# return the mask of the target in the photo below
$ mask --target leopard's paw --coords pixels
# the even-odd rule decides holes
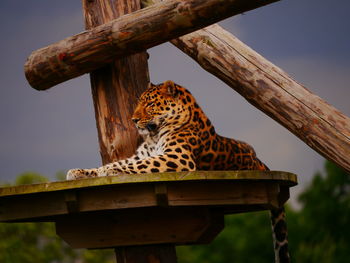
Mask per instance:
[[[83,169],[71,169],[67,172],[66,176],[66,180],[75,180],[81,178],[85,177],[84,176],[84,174],[82,170]]]

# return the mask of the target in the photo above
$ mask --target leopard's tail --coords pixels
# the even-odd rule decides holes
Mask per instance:
[[[283,206],[281,208],[270,210],[270,217],[271,221],[273,238],[275,258],[275,262],[278,263],[289,263],[290,261],[290,257],[288,247],[288,236],[286,220],[285,210]]]
[[[282,207],[275,209],[270,210],[270,216],[272,229],[273,241],[275,257],[275,263],[290,263],[290,257],[288,247],[288,236],[286,220],[286,216],[284,207]],[[257,159],[256,168],[258,170],[265,170],[269,171],[270,169],[263,163]]]

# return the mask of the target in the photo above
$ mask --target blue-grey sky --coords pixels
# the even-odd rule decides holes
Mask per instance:
[[[24,0],[0,0],[0,76],[1,84],[0,107],[0,181],[13,181],[18,174],[25,171],[35,171],[53,178],[57,171],[78,167],[94,167],[100,165],[100,160],[94,116],[88,76],[86,75],[59,85],[45,92],[39,92],[31,89],[24,77],[23,66],[26,59],[32,51],[77,33],[83,30],[83,21],[80,1],[63,0],[59,1],[43,0],[28,1]],[[293,78],[349,116],[350,112],[349,98],[350,94],[350,45],[349,18],[350,2],[345,0],[330,1],[322,0],[285,0],[226,20],[220,24],[255,50],[290,74]],[[315,172],[322,169],[324,159],[284,128],[246,102],[242,97],[219,80],[203,70],[191,59],[168,43],[149,50],[151,82],[158,83],[170,79],[190,89],[222,135],[246,141],[253,145],[261,159],[272,169],[290,171],[299,175],[300,184],[292,193],[299,191]]]

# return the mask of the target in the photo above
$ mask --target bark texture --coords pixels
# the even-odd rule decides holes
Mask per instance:
[[[134,125],[131,121],[131,118],[137,99],[146,87],[149,81],[147,60],[147,56],[146,52],[142,52],[117,60],[115,60],[94,72],[90,73],[92,89],[100,147],[101,156],[104,164],[131,156],[137,148],[139,135]],[[139,0],[83,0],[83,5],[86,28],[89,29],[108,22],[113,19],[126,13],[133,12],[141,8]],[[150,262],[176,262],[176,256],[174,244],[166,246],[154,246],[152,247],[142,246],[135,250],[133,247],[125,247],[116,249],[116,255],[119,262],[132,263],[139,259],[143,260],[156,255]],[[142,257],[137,256],[142,250]],[[84,235],[79,235],[80,239]],[[166,252],[173,252],[170,254]]]
[[[101,157],[104,164],[120,159],[124,159],[132,155],[136,149],[140,138],[136,129],[131,120],[133,110],[139,96],[147,86],[149,81],[147,60],[147,56],[146,52],[142,52],[121,59],[115,60],[101,68],[91,73],[91,83],[100,148]],[[86,28],[91,29],[108,22],[126,13],[138,10],[140,7],[139,1],[95,0],[83,0],[83,8]]]
[[[28,81],[33,88],[40,90],[44,90],[62,82],[99,68],[112,61],[117,57],[121,57],[138,52],[209,25],[226,18],[279,0],[189,0],[185,1],[177,0],[168,0],[110,21],[115,18],[112,13],[124,10],[116,10],[112,8],[114,1],[106,2],[105,6],[110,12],[97,7],[100,0],[84,0],[86,8],[92,6],[96,7],[101,16],[97,16],[89,12],[85,13],[89,16],[86,21],[94,26],[88,26],[86,31],[46,47],[33,52],[28,59],[25,65],[25,73]]]
[[[336,163],[350,172],[350,118],[345,115],[295,81],[279,68],[254,51],[218,25],[213,25],[206,28],[170,41],[177,47],[190,56],[206,70],[225,82],[233,89],[243,96],[247,101],[281,124],[312,148],[326,158]]]

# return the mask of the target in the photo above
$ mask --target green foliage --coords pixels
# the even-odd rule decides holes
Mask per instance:
[[[49,181],[47,178],[37,173],[31,172],[27,172],[18,176],[15,181],[15,185],[22,185],[40,183],[44,183]]]
[[[289,233],[290,250],[293,262],[308,263],[343,263],[348,262],[348,250],[350,246],[350,175],[332,163],[326,161],[324,173],[317,173],[310,184],[298,198],[303,208],[296,210],[286,207]],[[239,214],[226,217],[225,224],[225,229],[211,245],[183,246],[177,249],[179,263],[193,263],[197,262],[206,263],[249,262],[255,263],[273,262],[273,250],[269,215],[267,211],[263,212]],[[88,263],[115,263],[113,250],[73,250],[56,236],[53,224],[49,223],[17,223],[15,224],[0,224],[0,263],[25,263],[33,262],[54,263],[58,262],[73,263],[81,262]],[[16,184],[24,184],[46,182],[46,178],[38,174],[32,173],[24,173],[17,178]],[[57,178],[64,179],[64,173],[58,173]]]
[[[350,175],[334,164],[330,162],[326,162],[325,169],[325,174],[317,173],[311,183],[299,197],[299,201],[302,203],[302,208],[293,219],[293,224],[288,220],[290,231],[290,242],[294,258],[296,262],[349,262],[348,253],[350,246]]]
[[[274,260],[270,221],[268,211],[256,212],[226,216],[225,221],[225,229],[210,245],[184,246],[177,248],[179,263],[191,263],[195,262],[208,263],[223,262],[221,263],[231,262],[270,263]],[[249,261],[246,260],[249,256]]]
[[[349,262],[348,253],[350,246],[350,175],[332,163],[327,161],[325,165],[325,174],[317,173],[310,184],[299,197],[303,209],[296,211],[286,206],[290,251],[293,262],[308,263],[342,263]],[[201,262],[206,263],[247,262],[273,262],[273,252],[270,223],[267,212],[234,215],[227,218],[225,229],[212,244],[204,246],[190,246],[178,248],[179,263]]]
[[[73,250],[55,234],[55,228],[53,223],[0,223],[0,263],[31,263],[35,262],[42,263],[56,263],[60,262],[69,263],[75,263],[79,262],[90,263],[110,263],[115,262],[113,251],[109,250],[90,251],[88,250]],[[17,185],[39,183],[48,182],[47,178],[36,173],[27,172],[20,175],[16,180],[15,184]],[[63,177],[59,173],[57,177]]]
[[[35,262],[53,262],[57,261],[64,262],[65,258],[74,256],[74,252],[70,250],[67,246],[62,243],[58,237],[56,237],[53,224],[47,223],[24,223],[8,224],[4,223],[0,225],[0,236],[3,237],[0,241],[0,262],[9,263],[21,262],[22,263],[31,263],[35,258]]]

